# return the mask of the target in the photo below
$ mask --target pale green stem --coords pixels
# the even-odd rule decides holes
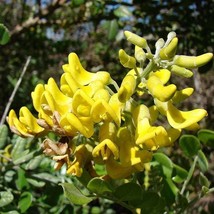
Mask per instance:
[[[189,171],[187,178],[184,183],[182,188],[180,192],[181,195],[183,195],[186,188],[188,184],[192,177],[193,173],[195,169],[196,163],[198,159],[198,157],[197,155],[194,159],[194,161]]]
[[[155,69],[156,65],[154,61],[152,60],[151,60],[144,70],[141,76],[141,80],[142,78],[146,78],[149,74],[149,73]]]

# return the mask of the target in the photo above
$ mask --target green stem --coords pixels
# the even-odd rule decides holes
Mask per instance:
[[[150,72],[154,70],[156,66],[155,62],[152,60],[151,60],[144,70],[142,74],[141,79],[144,78],[146,78]]]
[[[184,183],[182,188],[180,194],[183,195],[186,188],[189,182],[192,177],[193,173],[195,169],[196,163],[198,159],[198,157],[197,155],[194,159],[194,161],[189,171],[187,178]]]

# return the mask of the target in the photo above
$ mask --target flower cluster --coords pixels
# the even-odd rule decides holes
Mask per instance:
[[[145,39],[129,31],[125,31],[125,36],[135,47],[134,56],[130,56],[123,50],[119,50],[119,60],[124,67],[129,69],[120,86],[113,80],[108,72],[100,71],[95,73],[86,71],[75,53],[69,53],[68,64],[63,65],[64,72],[61,77],[59,87],[53,78],[49,79],[46,85],[38,84],[31,94],[34,108],[39,113],[35,118],[27,107],[21,107],[18,118],[14,110],[10,111],[7,120],[12,131],[23,137],[46,136],[43,143],[44,153],[52,157],[56,162],[55,169],[60,169],[62,165],[66,164],[68,174],[81,177],[84,170],[88,171],[92,177],[99,176],[94,168],[96,164],[105,166],[107,176],[114,179],[126,178],[133,173],[144,169],[144,164],[151,161],[153,152],[162,147],[172,146],[181,133],[182,129],[194,130],[199,128],[198,122],[206,116],[207,112],[203,109],[197,109],[189,111],[181,111],[175,106],[193,93],[193,88],[178,90],[176,85],[169,82],[172,73],[188,78],[193,75],[192,68],[200,67],[212,59],[212,52],[195,57],[180,55],[176,55],[176,51],[178,40],[174,32],[169,33],[166,41],[159,39],[156,43],[156,52],[152,53]],[[141,98],[145,93],[152,97],[153,105],[142,104]],[[53,132],[60,138],[56,143],[47,138],[48,132]],[[168,123],[161,124],[159,120],[161,114]]]

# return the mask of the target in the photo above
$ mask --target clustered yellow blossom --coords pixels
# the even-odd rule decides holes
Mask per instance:
[[[170,82],[171,75],[175,74],[187,78],[193,76],[192,68],[200,67],[212,59],[212,53],[207,53],[196,57],[176,55],[176,51],[178,40],[174,32],[169,33],[166,41],[159,39],[156,43],[156,52],[152,53],[145,39],[129,31],[125,31],[125,36],[135,47],[134,56],[130,56],[123,50],[119,50],[119,60],[124,67],[129,69],[120,86],[113,80],[108,72],[100,71],[95,73],[86,71],[75,53],[70,53],[68,57],[68,64],[63,65],[63,72],[58,86],[54,79],[50,78],[46,84],[38,84],[31,95],[34,108],[38,113],[36,118],[25,106],[21,108],[18,117],[13,109],[9,112],[7,120],[12,131],[23,137],[47,137],[43,143],[44,153],[52,157],[56,162],[55,168],[59,170],[64,163],[68,169],[66,173],[81,177],[84,170],[88,171],[92,177],[99,176],[96,172],[95,165],[104,165],[106,170],[106,176],[115,179],[120,179],[128,177],[133,173],[144,170],[144,165],[152,160],[152,154],[160,148],[171,146],[179,137],[183,129],[190,130],[195,130],[199,128],[198,122],[208,114],[204,109],[197,109],[189,111],[181,111],[175,106],[193,93],[193,88],[178,89],[176,85]],[[142,104],[141,97],[148,93],[153,101],[151,105]],[[53,132],[60,138],[57,143],[47,138],[48,132]],[[160,115],[167,120],[163,125],[159,120]]]

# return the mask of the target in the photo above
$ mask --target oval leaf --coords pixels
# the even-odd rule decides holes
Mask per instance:
[[[206,172],[207,171],[209,166],[208,161],[205,155],[201,149],[198,153],[198,162],[199,166],[202,171],[202,172]]]
[[[67,197],[71,204],[72,203],[78,205],[83,205],[88,203],[92,201],[93,199],[92,197],[88,197],[83,194],[76,186],[73,185],[75,184],[69,183],[61,183],[60,185],[63,187],[64,193],[66,197]]]
[[[200,142],[198,138],[192,135],[184,135],[179,139],[179,143],[180,147],[186,156],[191,157],[195,155],[197,155],[197,154],[200,149]]]
[[[0,128],[0,149],[5,147],[6,143],[7,143],[8,131],[8,127],[5,125],[1,125]]]
[[[164,175],[167,177],[171,177],[173,168],[173,164],[172,162],[165,154],[161,153],[156,153],[153,155],[155,160],[160,163],[161,167],[162,165]]]
[[[18,203],[18,207],[21,211],[21,213],[23,213],[28,210],[28,209],[31,205],[32,201],[33,198],[31,193],[29,192],[23,192],[21,195],[20,199]]]
[[[201,129],[198,133],[197,132],[199,140],[203,143],[203,144],[212,148],[214,148],[214,131],[205,129]]]
[[[91,179],[87,186],[87,187],[90,191],[98,194],[102,194],[106,192],[112,192],[112,188],[111,188],[110,184],[102,179],[98,178],[95,178]]]
[[[0,194],[0,207],[1,207],[5,206],[9,204],[13,201],[14,197],[12,193],[8,191],[1,191]]]

